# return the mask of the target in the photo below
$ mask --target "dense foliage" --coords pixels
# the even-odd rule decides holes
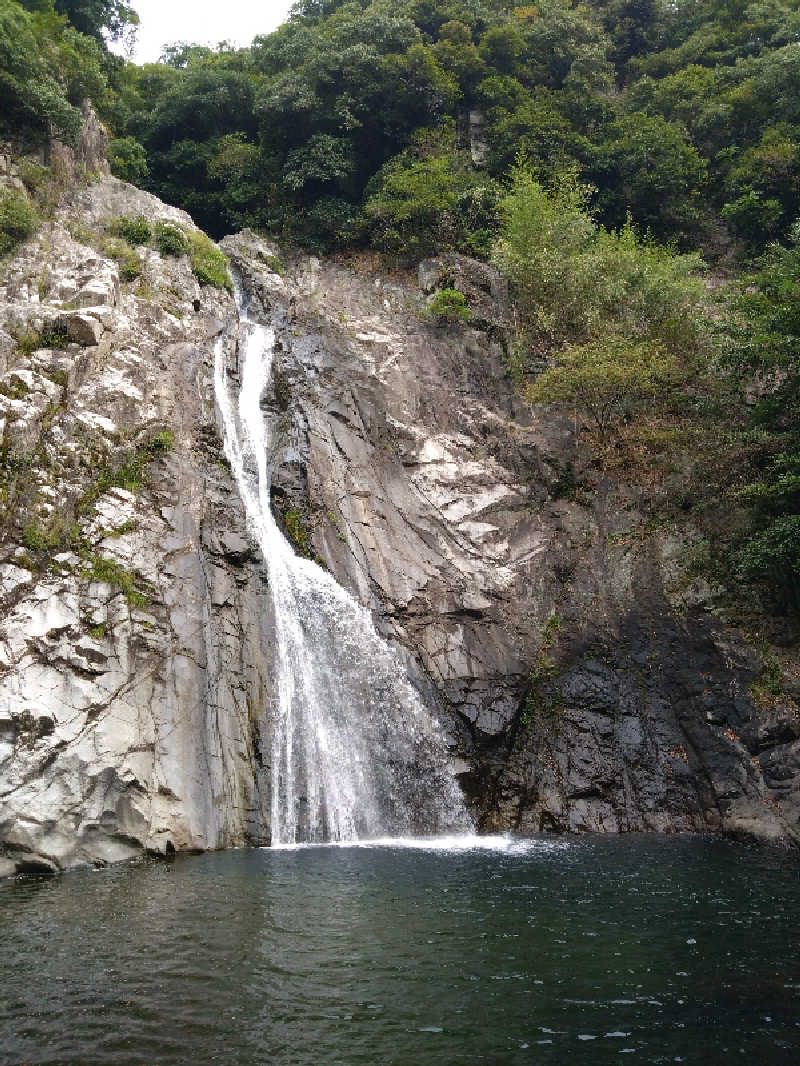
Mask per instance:
[[[37,219],[35,211],[28,198],[17,189],[0,189],[0,256],[5,255],[30,236],[35,230]]]
[[[731,327],[734,370],[755,386],[756,396],[751,422],[761,444],[754,480],[740,491],[740,498],[750,506],[751,523],[737,557],[739,575],[773,589],[782,605],[800,611],[800,224],[791,231],[789,247],[773,245],[759,263],[759,273],[746,281],[735,307],[736,316]]]
[[[109,85],[122,64],[106,50],[106,37],[119,38],[139,21],[132,8],[115,0],[0,0],[0,135],[23,135],[28,141],[54,133],[69,142],[77,135],[81,121],[80,104],[88,97],[99,103],[110,93]]]
[[[546,184],[570,169],[595,189],[591,208],[598,222],[617,229],[629,216],[643,231],[717,257],[731,248],[755,252],[786,233],[800,210],[800,6],[797,0],[677,0],[597,0],[592,6],[560,0],[510,8],[496,0],[304,0],[282,27],[241,50],[174,46],[159,63],[119,70],[105,102],[105,116],[122,143],[114,149],[121,175],[135,175],[163,198],[185,207],[214,234],[252,223],[328,247],[354,242],[416,254],[442,243],[486,256],[497,222],[498,189],[521,150],[536,178]],[[482,114],[486,166],[473,167],[467,115]]]
[[[299,0],[286,24],[242,49],[173,45],[157,63],[139,67],[110,55],[106,42],[128,33],[137,17],[123,0],[0,0],[0,133],[75,137],[82,98],[91,97],[113,135],[109,156],[114,173],[187,210],[214,236],[249,225],[325,250],[367,246],[408,262],[448,249],[493,261],[510,281],[518,332],[509,348],[510,365],[530,401],[566,408],[582,423],[598,464],[618,463],[629,479],[641,475],[706,535],[719,569],[780,610],[800,608],[800,348],[800,231],[800,0],[548,0],[513,7],[491,0]],[[188,255],[201,282],[229,287],[226,265],[210,241],[161,224],[145,236],[165,255]],[[21,197],[9,194],[0,206],[1,254],[26,237],[37,219]],[[449,287],[434,296],[428,314],[433,323],[468,322],[472,312],[464,293]],[[138,276],[136,219],[130,231],[108,236],[125,278]],[[700,254],[719,278],[743,270],[750,272],[713,302]]]

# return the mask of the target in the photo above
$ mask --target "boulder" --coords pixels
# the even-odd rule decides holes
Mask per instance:
[[[96,318],[90,314],[77,312],[60,315],[56,322],[60,327],[64,328],[72,340],[84,347],[96,346],[100,343],[104,330],[103,324]]]
[[[426,294],[432,294],[439,284],[443,271],[443,264],[438,259],[427,259],[419,263],[418,270],[418,284],[421,291]]]

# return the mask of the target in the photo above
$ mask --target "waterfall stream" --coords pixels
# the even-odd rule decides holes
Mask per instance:
[[[271,717],[271,829],[273,846],[470,830],[471,824],[452,770],[445,737],[408,679],[400,658],[377,633],[369,613],[320,566],[295,554],[273,517],[270,505],[271,474],[278,450],[269,418],[259,404],[271,382],[274,333],[250,315],[246,300],[238,290],[240,381],[236,396],[226,373],[225,338],[220,338],[215,355],[215,392],[224,427],[224,447],[244,504],[250,527],[263,552],[274,607],[276,651],[275,702],[265,713]]]

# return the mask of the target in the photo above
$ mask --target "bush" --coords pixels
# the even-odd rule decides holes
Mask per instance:
[[[312,555],[309,530],[304,525],[302,516],[299,510],[293,507],[287,507],[282,514],[287,535],[298,555],[309,559]]]
[[[188,235],[188,241],[191,260],[191,270],[201,285],[209,285],[233,292],[233,286],[228,268],[229,262],[227,258],[216,246],[207,235],[199,231],[195,231]]]
[[[17,171],[19,176],[29,193],[33,196],[41,193],[51,179],[51,172],[49,168],[41,165],[34,160],[23,158],[17,162]]]
[[[100,469],[96,474],[94,480],[81,496],[77,504],[77,513],[82,514],[90,513],[99,498],[110,489],[114,487],[124,488],[127,492],[138,493],[147,482],[150,463],[166,455],[175,444],[175,435],[171,429],[163,429],[156,432],[146,440],[138,444],[133,451],[122,455],[115,464]]]
[[[3,189],[0,193],[0,256],[5,256],[34,234],[38,225],[38,217],[34,208],[25,194],[18,189]]]
[[[738,570],[743,579],[765,583],[784,600],[784,605],[796,610],[800,609],[800,515],[783,515],[749,539],[738,555]]]
[[[179,257],[189,253],[189,242],[184,231],[176,224],[171,222],[157,221],[154,227],[154,241],[157,249],[162,257],[170,256]]]
[[[133,281],[140,277],[142,273],[142,263],[138,256],[131,252],[120,261],[120,280],[128,282]]]
[[[765,237],[775,233],[779,226],[783,212],[780,202],[774,198],[764,198],[760,192],[751,190],[731,202],[725,203],[720,212],[721,218],[730,225],[737,237],[756,247],[763,243]]]
[[[123,594],[131,607],[138,608],[145,608],[148,604],[148,598],[136,588],[137,576],[127,570],[115,560],[102,555],[94,555],[85,560],[86,564],[80,573],[86,580],[105,583]]]
[[[547,190],[523,167],[515,168],[512,189],[501,205],[504,217],[501,237],[493,251],[493,260],[512,283],[523,332],[532,340],[554,345],[585,342],[610,330],[636,337],[655,337],[674,347],[690,348],[696,344],[703,296],[702,284],[693,275],[704,265],[697,255],[675,255],[671,250],[639,236],[629,221],[617,234],[596,226],[585,208],[589,191],[567,172],[552,191]]]
[[[471,319],[471,312],[465,296],[460,290],[453,288],[444,288],[435,294],[423,312],[425,318],[439,325],[451,325],[461,323],[468,323]]]
[[[130,245],[134,247],[148,244],[152,235],[152,230],[147,220],[141,216],[134,219],[124,216],[120,216],[109,225],[108,229],[111,234],[122,238]]]
[[[120,279],[124,281],[132,281],[141,276],[142,272],[142,263],[140,259],[128,244],[122,238],[108,238],[102,244],[103,253],[116,261],[120,268]]]
[[[282,261],[279,257],[269,253],[264,253],[259,251],[256,258],[265,265],[269,271],[279,276],[283,276],[285,272],[285,267]]]
[[[65,168],[57,161],[51,166],[44,166],[29,158],[21,158],[17,164],[18,173],[33,203],[40,214],[46,217],[51,217],[58,206],[65,189]]]
[[[139,186],[149,175],[149,168],[144,147],[132,136],[113,139],[109,144],[107,155],[112,174],[123,180]]]
[[[377,249],[402,253],[406,259],[418,259],[446,248],[459,248],[471,254],[486,254],[497,225],[497,185],[475,171],[467,154],[453,151],[419,158],[410,149],[387,162],[369,185],[365,213],[372,226],[371,242]]]
[[[750,508],[751,527],[736,560],[738,577],[761,584],[782,607],[800,612],[800,450],[797,443],[800,438],[800,300],[800,223],[790,228],[790,246],[772,245],[758,263],[760,270],[755,276],[743,279],[740,292],[733,302],[734,317],[727,325],[730,358],[735,373],[746,382],[755,374],[763,393],[750,411],[750,422],[760,438],[769,441],[769,457],[758,464],[757,480],[738,491],[738,500]]]
[[[528,389],[527,397],[531,402],[561,405],[580,410],[591,418],[600,432],[605,433],[618,421],[663,398],[668,398],[671,389],[681,381],[681,373],[675,357],[648,341],[636,343],[623,336],[610,335],[584,345],[568,347],[558,354],[554,365],[542,373]]]
[[[319,199],[295,213],[293,224],[299,237],[310,247],[323,254],[327,254],[335,248],[358,242],[364,226],[364,220],[359,207],[339,197],[327,196]]]

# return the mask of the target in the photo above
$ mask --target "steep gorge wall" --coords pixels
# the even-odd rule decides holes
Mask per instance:
[[[80,191],[6,269],[0,294],[4,373],[0,382],[4,506],[0,571],[0,874],[114,860],[152,851],[217,848],[265,838],[259,720],[269,701],[269,598],[259,560],[247,537],[243,511],[221,451],[212,394],[213,346],[236,315],[228,294],[198,285],[185,258],[167,260],[144,248],[141,279],[121,284],[117,264],[97,249],[106,223],[121,215],[174,220],[192,229],[189,217],[108,176]],[[74,340],[65,347],[45,347],[48,335],[66,330]],[[27,355],[13,338],[42,336]],[[135,482],[137,463],[146,470],[141,486]]]
[[[438,270],[471,292],[476,328],[447,330],[420,324],[424,297],[415,284],[305,258],[294,264],[282,287],[263,285],[271,250],[251,235],[226,240],[225,247],[263,298],[265,313],[276,325],[280,386],[272,400],[275,417],[284,406],[287,429],[285,458],[275,477],[276,505],[303,513],[315,554],[380,618],[387,637],[409,651],[409,671],[453,730],[464,786],[480,825],[498,830],[719,831],[797,841],[799,834],[800,720],[792,691],[756,707],[749,686],[763,668],[752,648],[713,612],[713,590],[690,572],[692,530],[643,534],[642,496],[587,466],[576,446],[572,420],[526,410],[516,395],[496,340],[506,317],[500,279],[483,265],[455,257],[420,268],[420,287],[433,288]],[[569,462],[583,489],[562,497]]]
[[[448,264],[473,289],[476,328],[445,330],[420,323],[424,297],[416,282],[298,256],[278,276],[274,247],[247,233],[223,243],[276,332],[276,378],[262,405],[281,425],[283,445],[272,497],[290,532],[372,611],[380,630],[403,654],[409,674],[450,731],[461,780],[480,825],[487,828],[602,830],[722,830],[796,841],[799,823],[800,723],[790,694],[757,709],[748,687],[761,668],[752,650],[714,616],[708,591],[683,568],[687,546],[674,534],[641,538],[637,495],[581,466],[570,421],[530,414],[514,393],[495,338],[504,321],[502,285],[488,269],[461,259]],[[269,589],[222,453],[213,402],[213,353],[219,342],[236,374],[235,307],[228,293],[198,285],[187,263],[142,248],[143,278],[126,283],[101,247],[104,225],[122,214],[191,224],[190,218],[121,182],[105,177],[79,191],[5,269],[0,290],[0,420],[2,424],[4,509],[0,546],[0,873],[54,869],[154,852],[268,842],[272,631]],[[104,474],[137,457],[147,459],[144,483],[126,488]],[[56,329],[74,337],[66,347],[20,345],[14,336]],[[573,461],[587,485],[570,499],[560,496],[567,461]],[[422,286],[435,286],[438,267],[431,263]]]

